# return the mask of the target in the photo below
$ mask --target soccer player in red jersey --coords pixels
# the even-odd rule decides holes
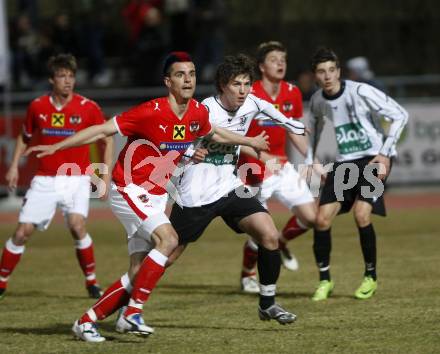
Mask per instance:
[[[36,228],[42,230],[47,229],[55,213],[57,205],[61,207],[71,234],[75,241],[76,252],[79,263],[86,278],[86,286],[90,296],[94,298],[99,298],[101,291],[96,281],[93,242],[86,229],[86,219],[88,214],[90,190],[90,175],[88,169],[90,162],[88,145],[61,151],[41,159],[35,176],[32,180],[30,188],[26,193],[19,217],[19,224],[12,237],[6,241],[0,262],[0,297],[5,293],[9,277],[18,263],[25,249],[25,245]],[[75,77],[77,66],[75,58],[67,54],[60,54],[49,59],[48,66],[50,73],[49,81],[52,86],[52,92],[34,99],[29,106],[22,133],[18,136],[12,163],[6,176],[10,190],[15,188],[19,177],[18,168],[19,160],[32,140],[42,144],[54,144],[79,131],[93,125],[105,123],[104,116],[99,106],[93,101],[74,93]],[[108,166],[111,162],[113,149],[112,140],[104,138],[105,146],[104,161]],[[110,177],[108,173],[103,178],[109,183]]]
[[[279,241],[283,264],[287,269],[294,270],[298,269],[298,263],[295,257],[286,247],[286,243],[307,231],[314,223],[316,216],[316,207],[313,197],[304,181],[292,165],[288,161],[286,154],[286,136],[305,157],[307,150],[307,141],[304,136],[288,133],[270,119],[253,119],[247,136],[256,136],[265,130],[269,138],[270,150],[261,154],[261,160],[242,153],[238,164],[255,163],[260,167],[259,173],[248,173],[245,180],[248,185],[260,187],[258,197],[261,203],[266,207],[268,198],[274,197],[295,214],[287,222],[281,234]],[[260,44],[257,53],[257,63],[262,78],[253,84],[252,91],[254,95],[271,103],[286,116],[295,119],[300,119],[303,115],[302,95],[298,87],[283,80],[286,74],[287,60],[286,48],[279,42],[271,41]],[[257,258],[257,244],[250,239],[244,244],[243,259],[243,267],[241,277],[241,287],[246,292],[259,292],[258,284],[255,275],[255,266]],[[267,161],[275,158],[276,164],[281,167],[273,173],[262,160]],[[241,151],[246,152],[246,148]]]
[[[195,67],[189,55],[184,52],[174,52],[167,56],[164,66],[164,80],[169,92],[168,96],[151,100],[115,117],[104,125],[95,126],[81,132],[59,144],[34,148],[28,151],[45,151],[36,156],[41,157],[63,148],[80,145],[105,136],[109,136],[119,133],[128,138],[127,143],[121,152],[113,170],[113,181],[110,193],[112,210],[124,226],[128,237],[128,249],[130,257],[130,270],[108,288],[98,302],[75,322],[72,330],[77,338],[90,342],[101,342],[105,340],[96,329],[95,321],[104,319],[121,307],[128,304],[116,324],[116,331],[147,335],[153,333],[154,329],[146,325],[142,317],[143,306],[164,272],[168,257],[178,245],[178,236],[165,213],[167,198],[166,186],[178,162],[195,139],[212,135],[212,139],[219,142],[250,146],[259,149],[267,149],[267,144],[263,134],[255,138],[243,137],[217,128],[212,129],[206,107],[192,99],[196,85]],[[196,155],[202,151],[197,149]]]

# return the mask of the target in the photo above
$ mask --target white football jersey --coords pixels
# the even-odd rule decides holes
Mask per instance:
[[[347,161],[380,154],[387,156],[396,156],[396,144],[402,131],[408,120],[408,112],[395,101],[384,93],[368,84],[346,80],[341,82],[341,90],[339,94],[329,97],[320,89],[312,96],[310,104],[311,109],[309,147],[307,162],[310,163],[315,153],[324,124],[324,119],[331,121],[334,126],[338,149],[337,161]],[[380,122],[382,118],[392,122],[386,136]]]
[[[170,192],[171,197],[180,205],[187,207],[195,207],[213,203],[244,183],[236,175],[236,165],[239,153],[239,146],[217,143],[205,139],[198,143],[209,151],[203,162],[195,164],[183,159],[178,169],[178,176],[172,179],[172,183],[176,189],[176,193]],[[292,122],[276,109],[268,102],[249,94],[241,107],[235,111],[228,111],[222,105],[218,96],[209,97],[202,102],[208,109],[211,125],[226,129],[243,136],[247,133],[251,122],[255,117],[262,114],[270,117],[290,131],[300,135],[304,132],[304,124],[296,121]]]

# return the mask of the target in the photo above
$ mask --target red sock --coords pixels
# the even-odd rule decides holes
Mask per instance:
[[[10,238],[5,244],[2,255],[0,263],[0,288],[6,289],[8,279],[11,274],[18,263],[25,248],[24,246],[18,246],[13,243]]]
[[[88,233],[84,238],[76,242],[76,254],[81,268],[86,278],[86,286],[94,285],[97,283],[95,273],[95,265],[94,250],[93,243],[91,238]]]
[[[256,266],[258,255],[258,246],[252,241],[249,240],[245,242],[243,250],[243,256],[242,271],[241,275],[242,279],[244,277],[255,276],[256,274],[255,266]]]
[[[294,215],[289,219],[284,228],[282,231],[282,236],[280,242],[280,248],[284,246],[285,247],[286,242],[294,239],[300,235],[306,232],[308,229],[299,224],[296,216]]]
[[[127,274],[125,274],[109,287],[99,299],[93,307],[80,318],[79,323],[81,324],[87,322],[93,322],[104,319],[112,314],[117,310],[128,303],[130,293],[132,288]]]
[[[127,316],[133,313],[138,313],[142,311],[142,305],[146,302],[165,270],[165,264],[168,258],[154,248],[144,260],[137,274],[129,304],[129,306],[124,314]],[[136,307],[132,306],[136,303]]]

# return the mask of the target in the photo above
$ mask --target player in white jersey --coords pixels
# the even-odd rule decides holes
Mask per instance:
[[[321,88],[311,98],[310,144],[307,161],[311,162],[316,149],[325,119],[333,123],[335,131],[338,149],[337,159],[328,175],[320,197],[320,203],[314,233],[314,243],[313,248],[320,275],[320,283],[312,299],[318,301],[327,299],[333,290],[334,284],[330,276],[331,225],[337,213],[347,213],[352,207],[360,238],[360,242],[365,264],[364,278],[360,287],[354,292],[357,299],[367,299],[374,295],[377,288],[376,269],[376,236],[371,220],[371,213],[385,216],[385,208],[383,198],[383,184],[390,171],[392,157],[396,155],[396,143],[408,119],[408,114],[399,104],[382,92],[367,84],[340,79],[340,70],[339,61],[335,53],[327,48],[322,48],[317,51],[312,60],[312,67],[317,82]],[[380,124],[382,117],[391,123],[388,134],[384,133]]]
[[[189,164],[183,167],[183,172],[176,183],[179,198],[174,205],[169,219],[179,235],[179,246],[169,259],[173,261],[183,252],[188,243],[196,241],[214,218],[220,215],[229,227],[239,233],[247,233],[253,237],[259,245],[258,252],[258,267],[260,282],[259,316],[261,320],[273,319],[282,324],[292,323],[296,317],[275,303],[276,282],[279,276],[281,262],[278,246],[278,232],[268,212],[255,197],[242,183],[235,173],[239,151],[239,147],[202,141],[201,147],[207,149],[208,153],[204,161],[198,164]],[[230,56],[218,67],[216,75],[216,87],[220,95],[203,100],[209,111],[211,124],[227,129],[241,135],[245,135],[253,118],[257,115],[265,114],[277,121],[293,134],[304,134],[304,125],[300,122],[289,120],[269,103],[249,94],[254,70],[253,62],[244,55]]]

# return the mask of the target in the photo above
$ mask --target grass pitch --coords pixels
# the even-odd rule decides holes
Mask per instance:
[[[440,255],[439,208],[405,211],[391,211],[388,218],[375,218],[375,226],[378,237],[378,291],[373,299],[362,301],[353,299],[353,294],[362,279],[363,267],[358,237],[351,215],[338,217],[333,230],[332,275],[335,282],[335,292],[327,302],[313,303],[310,298],[318,281],[312,251],[312,236],[310,232],[289,244],[300,260],[300,270],[296,272],[282,271],[278,287],[278,302],[298,315],[297,322],[289,326],[282,326],[274,322],[261,322],[257,315],[257,296],[240,294],[239,283],[243,237],[234,235],[219,219],[213,223],[199,242],[191,245],[177,263],[167,271],[145,307],[145,321],[156,329],[156,333],[146,339],[115,333],[114,328],[114,316],[100,323],[100,332],[109,339],[105,343],[94,344],[75,341],[70,332],[73,321],[94,302],[87,298],[82,276],[74,255],[73,242],[62,225],[52,225],[48,232],[34,234],[21,261],[11,279],[6,295],[0,302],[0,353],[256,353],[438,353],[440,344],[439,320],[440,316]],[[123,230],[116,220],[104,222],[89,220],[89,230],[95,241],[98,280],[105,287],[126,271],[128,261]],[[0,240],[2,245],[16,226],[12,225],[0,225]],[[274,216],[279,227],[286,219],[288,214],[278,214]]]

